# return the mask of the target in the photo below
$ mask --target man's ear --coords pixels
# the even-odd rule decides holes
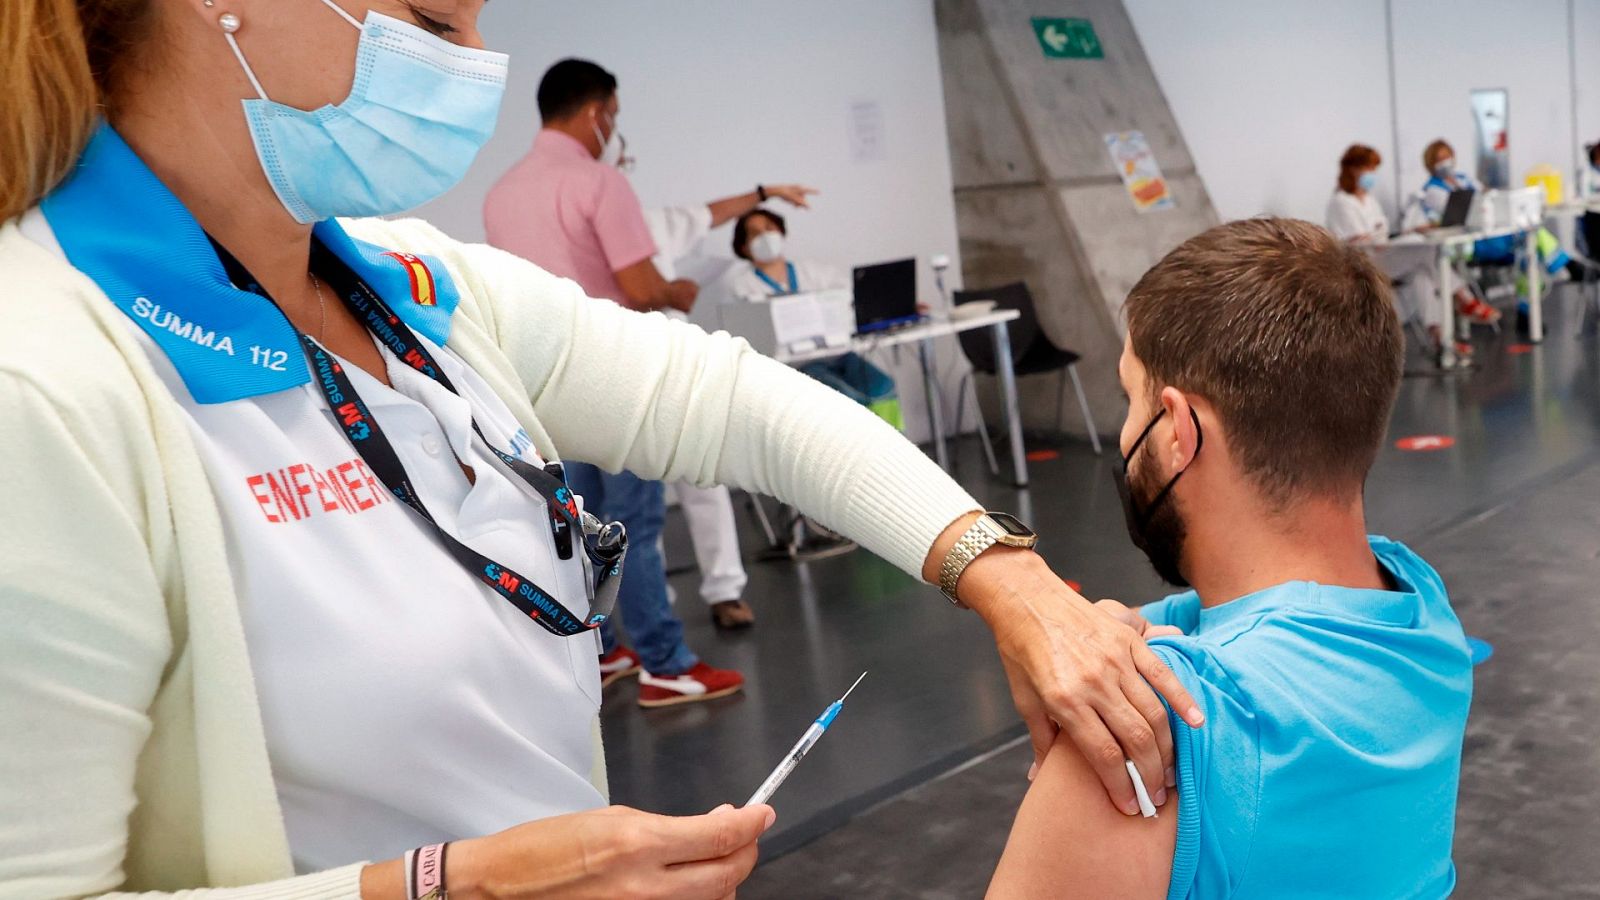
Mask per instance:
[[[1171,472],[1183,471],[1191,464],[1198,452],[1200,444],[1200,432],[1196,425],[1195,411],[1188,397],[1175,387],[1167,386],[1161,391],[1160,402],[1171,423],[1170,437],[1165,446],[1159,447],[1159,452]]]

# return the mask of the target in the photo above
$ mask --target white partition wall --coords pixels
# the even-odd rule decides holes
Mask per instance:
[[[1539,162],[1554,165],[1570,179],[1577,145],[1600,139],[1600,0],[1340,0],[1218,0],[1205,4],[1149,0],[1124,0],[1220,215],[1225,219],[1267,213],[1322,220],[1340,152],[1350,142],[1370,143],[1386,157],[1378,194],[1393,215],[1396,197],[1415,191],[1422,182],[1421,150],[1436,136],[1454,143],[1466,168],[1474,167],[1475,134],[1468,97],[1473,88],[1507,88],[1510,93],[1511,169],[1517,179]],[[1387,44],[1391,21],[1394,46],[1393,97]]]
[[[638,164],[630,177],[645,204],[693,203],[750,190],[760,181],[802,180],[823,189],[813,211],[790,216],[792,254],[849,266],[915,255],[925,263],[918,277],[925,303],[936,295],[926,261],[935,254],[958,255],[939,67],[931,4],[925,0],[677,0],[668,4],[620,0],[502,0],[484,7],[482,30],[489,46],[513,53],[512,80],[497,134],[460,187],[420,212],[455,236],[473,240],[482,238],[481,206],[487,189],[529,146],[538,127],[535,97],[538,80],[549,65],[569,55],[592,59],[620,77],[621,129]],[[896,369],[910,434],[919,440],[928,434],[919,380],[909,358]],[[875,148],[852,145],[853,113],[882,125]],[[950,386],[964,366],[952,346],[944,346],[939,357]],[[724,228],[711,238],[714,251],[726,253],[730,229]],[[953,397],[947,400],[947,421],[953,422]]]

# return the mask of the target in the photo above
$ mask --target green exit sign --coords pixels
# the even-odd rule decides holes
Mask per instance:
[[[1090,21],[1086,19],[1033,17],[1031,21],[1045,58],[1078,58],[1099,59],[1104,57],[1103,49]]]

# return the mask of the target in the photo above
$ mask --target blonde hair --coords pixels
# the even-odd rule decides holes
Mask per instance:
[[[81,154],[104,107],[113,74],[154,14],[151,0],[0,0],[0,223],[29,210],[68,175]]]

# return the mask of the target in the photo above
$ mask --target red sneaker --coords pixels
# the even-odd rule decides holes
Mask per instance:
[[[654,675],[646,671],[640,673],[639,705],[646,708],[659,707],[710,700],[731,695],[742,689],[743,677],[738,671],[716,669],[702,662],[680,675]]]
[[[1457,308],[1459,312],[1473,322],[1481,324],[1492,324],[1498,322],[1501,318],[1501,311],[1474,296],[1458,299]]]
[[[603,689],[620,679],[640,673],[642,669],[640,658],[633,650],[619,646],[610,653],[600,656],[599,665]]]

